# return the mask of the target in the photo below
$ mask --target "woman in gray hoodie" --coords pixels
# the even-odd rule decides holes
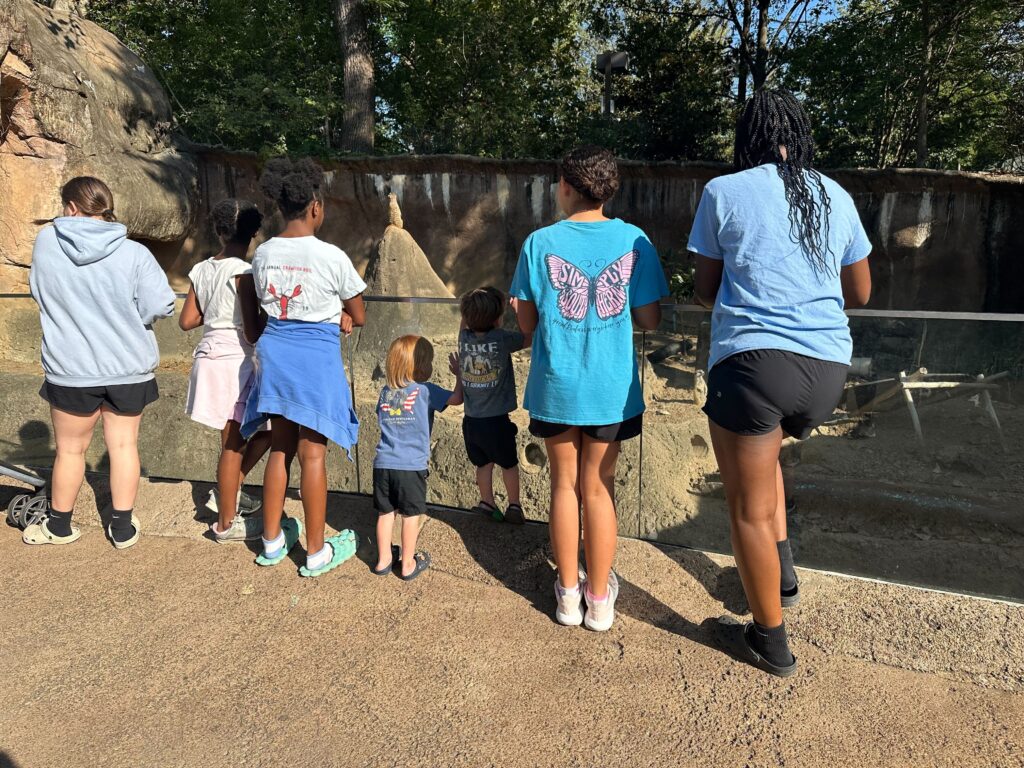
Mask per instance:
[[[51,500],[47,519],[26,529],[22,539],[29,544],[68,544],[80,538],[81,530],[71,525],[72,510],[84,479],[86,453],[96,424],[102,418],[104,437],[110,460],[110,481],[113,512],[107,532],[116,549],[128,548],[139,539],[139,523],[132,513],[140,477],[137,439],[143,408],[159,397],[154,372],[160,357],[151,323],[173,314],[175,297],[161,268],[147,247],[127,239],[127,228],[115,220],[113,194],[104,182],[87,176],[69,180],[62,190],[63,214],[40,232],[35,243],[30,274],[30,290],[40,309],[42,332],[42,362],[46,377],[40,395],[49,402],[57,450],[51,481]]]

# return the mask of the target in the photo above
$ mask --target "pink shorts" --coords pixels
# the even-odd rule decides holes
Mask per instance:
[[[253,346],[248,344],[241,332],[234,329],[210,329],[205,332],[194,353],[194,361],[189,382],[186,412],[194,421],[221,431],[228,421],[242,422],[244,414],[246,401],[254,381]]]

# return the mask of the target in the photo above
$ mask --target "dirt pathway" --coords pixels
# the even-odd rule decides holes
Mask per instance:
[[[4,624],[0,639],[0,767],[99,766],[526,766],[1020,766],[1024,750],[1024,608],[805,572],[805,604],[787,617],[802,671],[789,681],[778,681],[738,665],[708,645],[703,620],[743,606],[735,571],[728,559],[625,541],[616,562],[623,581],[618,621],[606,635],[559,627],[552,619],[551,574],[542,526],[511,529],[456,513],[442,513],[428,524],[421,539],[438,566],[413,583],[370,575],[365,544],[359,559],[318,580],[300,580],[294,563],[258,570],[247,547],[202,541],[191,503],[207,490],[179,483],[144,487],[148,535],[132,551],[114,552],[95,526],[73,547],[28,548],[13,529],[0,527],[0,575]],[[369,533],[373,518],[365,502],[332,497],[329,522]]]

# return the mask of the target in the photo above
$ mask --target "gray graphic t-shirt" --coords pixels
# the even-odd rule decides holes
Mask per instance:
[[[474,418],[485,418],[507,414],[517,409],[516,389],[511,354],[522,349],[524,345],[523,333],[495,329],[481,335],[466,329],[462,331],[459,338],[459,361],[465,401],[465,415]]]

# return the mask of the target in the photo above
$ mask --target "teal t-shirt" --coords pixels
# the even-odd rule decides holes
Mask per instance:
[[[633,340],[631,309],[656,302],[668,294],[668,286],[655,249],[642,230],[618,219],[599,222],[562,221],[531,233],[522,249],[511,287],[512,296],[536,303],[540,321],[533,337],[531,365],[523,405],[534,419],[569,425],[594,426],[615,424],[643,413],[644,405]]]
[[[828,273],[816,268],[790,233],[789,210],[784,187],[774,163],[717,178],[705,186],[690,235],[688,250],[724,262],[722,281],[713,311],[709,368],[732,355],[755,349],[785,350],[821,360],[850,364],[852,348],[839,274],[841,269],[867,257],[872,247],[850,195],[831,179],[821,176],[830,201],[828,245],[831,268]],[[811,184],[817,202],[821,203],[815,184]]]

